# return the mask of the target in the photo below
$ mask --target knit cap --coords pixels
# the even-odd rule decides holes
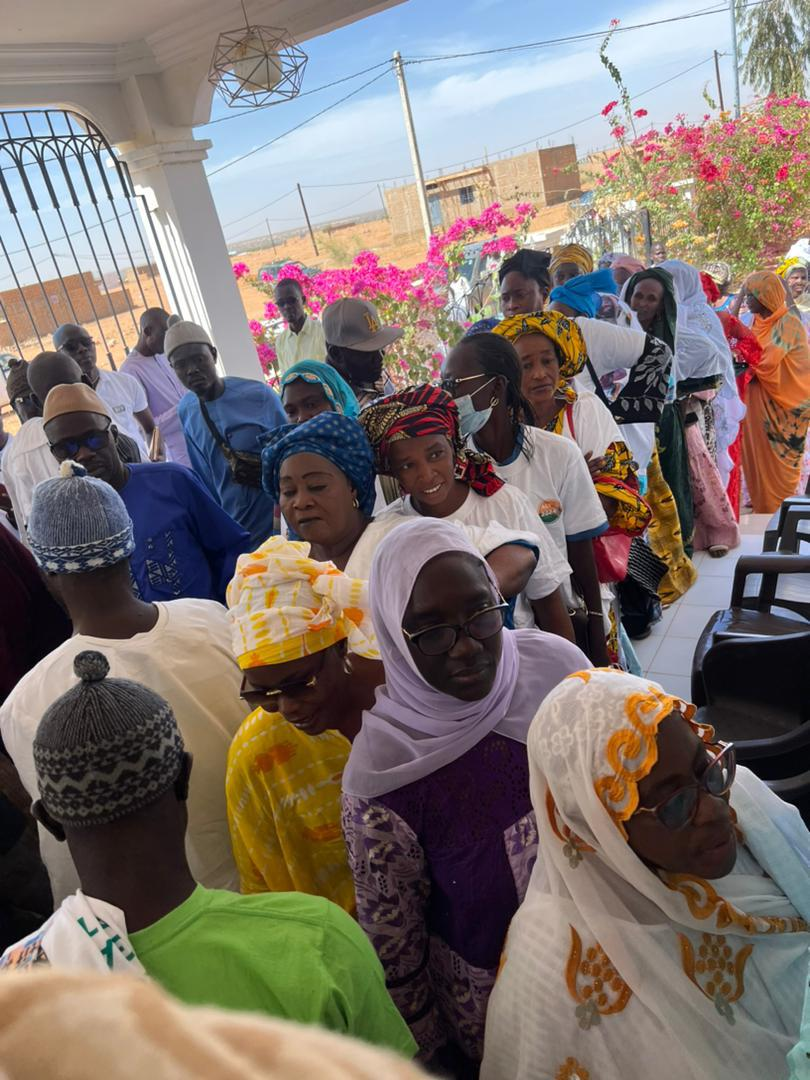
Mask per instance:
[[[131,555],[135,547],[132,522],[121,498],[111,486],[102,480],[90,477],[84,467],[73,461],[68,460],[62,463],[59,476],[40,483],[35,488],[27,530],[30,547],[39,566],[47,572],[58,574],[84,573],[112,565]]]
[[[50,816],[60,824],[74,827],[102,825],[138,812],[169,790],[180,773],[184,745],[172,709],[164,699],[140,684],[126,679],[108,678],[109,662],[99,651],[82,651],[74,660],[74,672],[81,681],[56,700],[45,712],[33,740],[33,754],[40,797]]]

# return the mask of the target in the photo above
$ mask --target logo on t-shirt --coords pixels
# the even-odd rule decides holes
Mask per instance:
[[[561,504],[555,500],[548,499],[543,501],[539,504],[537,512],[543,522],[548,525],[554,522],[561,516],[562,510]]]
[[[117,404],[112,406],[114,412],[118,413],[122,413],[126,411],[126,406],[123,404]]]

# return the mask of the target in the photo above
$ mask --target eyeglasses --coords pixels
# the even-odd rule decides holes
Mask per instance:
[[[452,396],[455,396],[455,391],[462,383],[473,380],[487,377],[486,373],[483,372],[478,374],[470,376],[457,378],[452,377],[441,379],[439,383],[440,388],[448,393]]]
[[[503,629],[506,615],[509,605],[504,601],[480,610],[463,624],[443,624],[412,633],[401,627],[405,639],[426,656],[439,656],[447,653],[456,645],[460,632],[477,641],[482,641],[494,636]]]
[[[71,338],[62,343],[60,349],[71,354],[78,351],[82,348],[89,349],[93,346],[93,339],[88,336],[82,336],[77,338]]]
[[[317,672],[307,679],[289,683],[278,689],[266,689],[253,687],[248,684],[247,673],[243,673],[240,689],[240,698],[253,708],[263,708],[267,711],[277,711],[277,704],[282,696],[292,698],[300,697],[305,691],[315,687],[321,674],[324,663],[324,657],[322,652]]]
[[[691,823],[696,813],[701,790],[717,798],[727,794],[734,780],[736,772],[736,758],[732,743],[727,743],[712,757],[699,779],[678,789],[652,808],[638,807],[635,814],[654,813],[666,828],[674,830],[680,829]]]
[[[96,452],[108,445],[109,437],[110,421],[102,430],[94,430],[73,438],[69,438],[50,444],[54,456],[66,459],[73,459],[82,447]]]

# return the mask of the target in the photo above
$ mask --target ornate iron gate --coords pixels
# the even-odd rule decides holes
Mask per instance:
[[[102,132],[88,119],[64,108],[0,111],[0,355],[10,351],[26,358],[50,346],[51,331],[66,321],[83,325],[95,335],[112,368],[124,358],[139,336],[137,313],[151,306],[166,307],[164,288],[150,252],[160,248],[143,196],[136,195],[126,165],[119,160]]]

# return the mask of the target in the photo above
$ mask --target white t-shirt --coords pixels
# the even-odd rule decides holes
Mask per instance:
[[[115,372],[99,368],[100,376],[95,390],[111,411],[113,422],[119,430],[136,441],[144,461],[149,461],[148,450],[143,429],[133,414],[149,408],[146,393],[140,382],[132,376],[120,371]]]
[[[509,461],[495,464],[497,474],[525,495],[556,543],[561,553],[566,556],[566,542],[593,538],[606,530],[608,523],[584,457],[576,444],[551,432],[534,428],[522,428],[520,443]],[[527,438],[531,452],[529,458],[522,450]]]
[[[226,763],[230,742],[249,711],[239,697],[241,673],[232,656],[230,624],[225,607],[213,601],[192,598],[157,603],[158,619],[153,629],[124,640],[95,638],[77,634],[43,659],[19,682],[0,709],[0,733],[31,800],[38,797],[32,745],[37,726],[47,708],[78,681],[73,670],[74,657],[86,649],[99,650],[109,660],[111,677],[124,678],[143,684],[170,702],[187,750],[193,755],[188,806],[189,818],[186,845],[191,871],[196,880],[210,888],[239,889],[239,881],[231,850],[225,798]],[[66,843],[60,843],[40,828],[41,855],[50,876],[55,905],[78,888],[78,880]]]
[[[31,512],[34,488],[39,483],[58,475],[59,466],[51,451],[44,429],[44,423],[42,417],[34,417],[24,423],[3,456],[3,482],[8,490],[21,538],[27,542],[25,527]]]
[[[9,434],[5,444],[0,450],[0,484],[5,484],[3,473],[3,458],[10,448],[14,440],[14,436]],[[7,515],[4,511],[0,510],[0,524],[12,532],[16,537],[17,532],[12,525]]]
[[[515,626],[535,626],[528,600],[542,599],[561,586],[567,589],[572,570],[524,495],[508,482],[492,496],[486,497],[470,490],[463,504],[447,520],[487,530],[496,525],[509,532],[528,535],[538,550],[537,565],[526,587],[524,596],[519,597],[515,610]],[[352,576],[368,577],[374,550],[382,538],[395,524],[420,516],[412,504],[410,496],[405,496],[390,504],[365,531],[354,551],[346,569]],[[488,538],[490,551],[501,544],[510,542],[510,538],[504,537],[498,542],[492,542],[492,531]],[[357,572],[352,568],[352,559],[358,568],[363,564],[368,569],[363,573]]]

